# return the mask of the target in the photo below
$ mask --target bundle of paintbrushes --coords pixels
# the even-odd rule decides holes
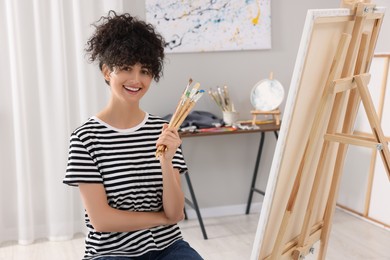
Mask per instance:
[[[213,91],[211,88],[208,92],[219,108],[224,112],[235,112],[234,104],[232,102],[229,94],[228,87],[225,85],[223,88],[217,87],[217,91]]]
[[[196,83],[191,89],[192,79],[190,78],[188,83],[179,101],[175,111],[170,120],[169,127],[173,127],[179,130],[179,128],[196,103],[204,93],[204,90],[199,90],[200,84]],[[156,154],[156,158],[158,158],[163,154],[166,149],[165,145],[161,145],[157,147]]]

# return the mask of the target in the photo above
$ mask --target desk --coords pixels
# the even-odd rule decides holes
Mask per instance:
[[[260,162],[262,152],[265,138],[265,132],[274,132],[276,138],[278,138],[278,132],[281,126],[274,123],[265,124],[258,125],[258,129],[243,130],[239,129],[232,131],[224,131],[222,128],[221,131],[213,131],[191,132],[181,132],[180,134],[181,138],[185,138],[207,136],[225,135],[236,134],[261,133],[261,137],[253,173],[246,209],[246,214],[249,214],[253,195],[254,192],[260,193],[261,195],[265,195],[265,192],[255,187],[257,176],[258,169]],[[193,189],[189,175],[188,171],[184,173],[192,200],[185,198],[187,204],[191,206],[196,212],[198,219],[203,235],[204,239],[207,239],[207,235],[199,209],[196,199],[195,193]]]

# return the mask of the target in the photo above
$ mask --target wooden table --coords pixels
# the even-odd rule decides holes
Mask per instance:
[[[265,139],[265,132],[273,132],[276,138],[278,138],[278,132],[281,126],[274,123],[269,123],[265,124],[260,124],[257,129],[242,130],[242,129],[231,130],[231,128],[227,128],[200,130],[200,132],[181,132],[180,134],[181,138],[199,137],[206,136],[234,135],[241,134],[256,133],[260,133],[261,137],[260,141],[253,174],[245,213],[249,214],[254,191],[262,195],[265,195],[265,192],[255,187],[258,171]],[[184,174],[186,179],[192,201],[186,198],[186,203],[192,207],[195,211],[197,215],[198,219],[203,235],[204,239],[207,239],[207,235],[199,209],[195,194],[193,189],[189,175],[187,170]]]

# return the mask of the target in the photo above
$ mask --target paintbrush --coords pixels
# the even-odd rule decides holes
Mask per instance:
[[[178,103],[174,113],[171,119],[171,121],[175,120],[174,118],[177,114],[181,106],[184,105],[185,100],[186,100],[188,90],[193,81],[192,78],[190,78],[187,84]]]
[[[216,91],[213,91],[210,87],[210,89],[208,92],[211,97],[220,109],[224,112],[235,112],[234,105],[231,101],[228,89],[229,88],[225,85],[223,88],[223,89],[219,87],[218,86]]]
[[[204,90],[198,90],[201,84],[196,83],[191,90],[189,89],[193,79],[190,79],[179,101],[175,112],[172,116],[169,125],[170,127],[174,127],[175,129],[179,129],[179,128],[196,103],[204,93]],[[160,158],[167,148],[165,145],[158,145],[157,149],[155,154],[156,158]]]
[[[231,104],[230,95],[228,89],[228,88],[225,84],[223,91],[226,105],[228,109],[228,111],[230,111],[235,112],[234,109],[232,102]]]

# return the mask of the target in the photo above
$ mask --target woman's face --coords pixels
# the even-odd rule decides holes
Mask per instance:
[[[142,66],[142,65],[138,63],[132,66],[127,66],[119,68],[115,67],[113,71],[109,71],[107,67],[103,68],[103,73],[107,81],[108,79],[111,89],[111,94],[114,101],[119,102],[124,102],[132,104],[139,104],[140,100],[148,90],[151,83],[153,79],[153,77],[149,70]]]

